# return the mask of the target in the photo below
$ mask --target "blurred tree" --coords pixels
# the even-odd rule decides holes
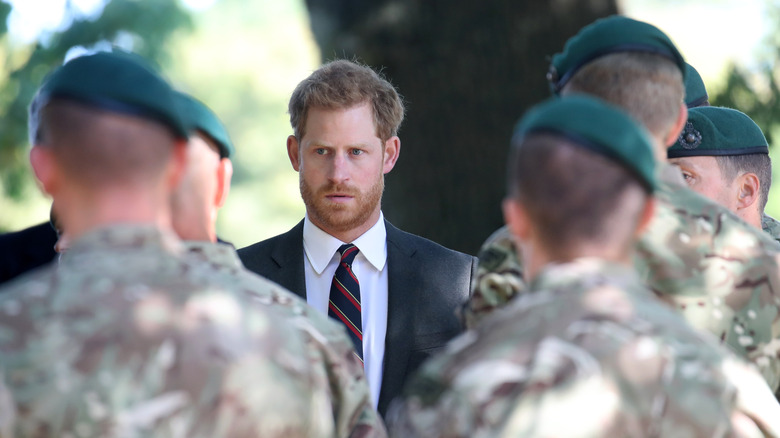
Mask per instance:
[[[565,41],[582,27],[597,18],[618,12],[615,0],[529,0],[525,1],[503,0],[305,0],[311,16],[311,26],[325,59],[354,57],[380,70],[397,86],[407,103],[408,116],[401,129],[402,153],[397,166],[388,176],[383,208],[388,219],[405,230],[425,236],[452,248],[474,254],[488,235],[503,223],[500,206],[504,192],[505,163],[513,125],[527,108],[550,95],[545,79],[550,56],[561,50]]]
[[[167,58],[165,41],[178,29],[188,29],[192,26],[189,14],[176,0],[109,0],[97,18],[86,17],[74,18],[74,6],[66,1],[66,20],[71,19],[71,24],[61,31],[44,33],[33,46],[17,46],[9,39],[7,33],[7,18],[12,8],[7,3],[0,3],[0,35],[4,37],[0,43],[5,53],[5,64],[0,74],[0,172],[3,191],[0,195],[17,199],[32,182],[27,165],[27,107],[35,91],[47,73],[62,63],[69,50],[80,45],[86,48],[115,45],[133,51],[159,63],[164,62]]]
[[[774,73],[778,67],[778,60],[776,59],[764,65],[756,72],[750,72],[735,65],[730,65],[724,87],[711,100],[711,104],[715,106],[724,106],[738,109],[751,117],[762,128],[771,147],[773,143],[773,132],[780,123],[780,89]]]
[[[780,152],[775,146],[774,141],[780,133],[780,83],[777,76],[780,72],[780,28],[774,25],[772,33],[767,35],[763,44],[764,53],[757,68],[751,70],[732,63],[728,68],[724,85],[714,93],[710,92],[710,103],[715,106],[723,106],[737,109],[747,114],[758,124],[767,138],[770,149],[770,156],[773,160],[775,173],[778,167],[777,163],[780,159]],[[768,203],[765,211],[769,214],[776,217],[780,214],[780,200],[778,196],[780,185],[776,182],[771,187]],[[767,13],[771,23],[780,23],[780,6],[771,2],[767,2]]]
[[[780,28],[775,27],[774,33],[767,36],[764,46],[768,52],[763,58],[758,68],[753,71],[741,67],[732,63],[728,68],[725,85],[709,99],[712,105],[735,108],[749,115],[763,130],[771,147],[773,143],[773,133],[780,125],[780,89],[778,82],[777,73],[780,66]],[[768,11],[772,22],[776,23],[780,22],[780,5],[768,5]]]

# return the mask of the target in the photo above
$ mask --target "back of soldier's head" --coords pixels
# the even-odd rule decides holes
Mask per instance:
[[[50,148],[61,167],[69,178],[95,187],[116,182],[143,181],[151,176],[160,175],[168,160],[177,139],[185,139],[188,129],[173,103],[173,92],[168,84],[138,57],[124,53],[108,53],[104,52],[74,59],[54,71],[44,82],[30,108],[30,135],[35,145]]]
[[[523,205],[539,236],[548,250],[563,257],[570,256],[569,252],[580,245],[593,243],[624,249],[631,246],[638,221],[649,195],[655,187],[653,151],[650,141],[643,129],[618,109],[596,99],[582,96],[574,96],[550,101],[535,108],[524,117],[517,129],[509,164],[508,181],[509,195]]]
[[[665,34],[650,24],[620,16],[612,16],[595,22],[584,28],[567,42],[563,52],[555,55],[548,76],[555,92],[563,95],[582,93],[593,95],[621,107],[641,123],[656,137],[666,136],[677,120],[685,92],[683,82],[686,65],[678,50]]]
[[[677,119],[684,92],[681,73],[673,63],[662,57],[654,54],[631,52],[623,52],[604,56],[587,64],[576,73],[561,91],[562,95],[584,93],[598,97],[622,108],[647,128],[654,135],[659,136],[666,135]]]
[[[232,164],[230,159],[234,152],[234,147],[226,128],[214,112],[202,102],[184,93],[176,92],[177,103],[185,120],[193,129],[187,151],[188,164],[180,183],[175,190],[171,198],[174,231],[185,240],[209,240],[216,237],[215,230],[217,216],[216,211],[224,204],[229,191],[232,174]]]

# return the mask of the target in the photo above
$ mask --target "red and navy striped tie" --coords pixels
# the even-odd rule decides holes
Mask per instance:
[[[338,250],[341,255],[341,259],[335,273],[330,290],[328,315],[340,321],[347,327],[347,331],[353,343],[356,355],[363,361],[362,327],[361,318],[361,303],[359,283],[352,270],[352,263],[359,250],[354,244],[344,244]]]

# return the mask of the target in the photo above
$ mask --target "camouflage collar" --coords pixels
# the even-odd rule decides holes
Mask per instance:
[[[221,268],[241,268],[243,267],[234,248],[228,244],[207,242],[205,241],[183,241],[183,245],[188,256],[193,257],[199,261],[211,263],[216,265]]]
[[[545,266],[531,283],[530,287],[532,291],[562,287],[574,283],[580,283],[591,282],[595,285],[608,282],[612,283],[616,280],[620,283],[639,284],[640,280],[631,266],[617,263],[594,257],[586,257],[563,263],[556,263]]]
[[[777,220],[766,214],[763,213],[761,223],[763,231],[769,234],[776,241],[780,242],[780,221]]]
[[[62,261],[68,260],[80,254],[102,251],[117,252],[129,249],[160,250],[171,253],[179,253],[182,249],[180,241],[172,231],[160,229],[153,225],[142,225],[118,224],[101,227],[90,231],[77,238],[68,250],[62,257]]]

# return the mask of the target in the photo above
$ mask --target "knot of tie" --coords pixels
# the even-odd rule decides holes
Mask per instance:
[[[354,259],[359,251],[359,250],[354,244],[350,243],[349,244],[345,244],[339,247],[338,251],[341,256],[341,261],[345,263],[349,266],[351,266]]]

